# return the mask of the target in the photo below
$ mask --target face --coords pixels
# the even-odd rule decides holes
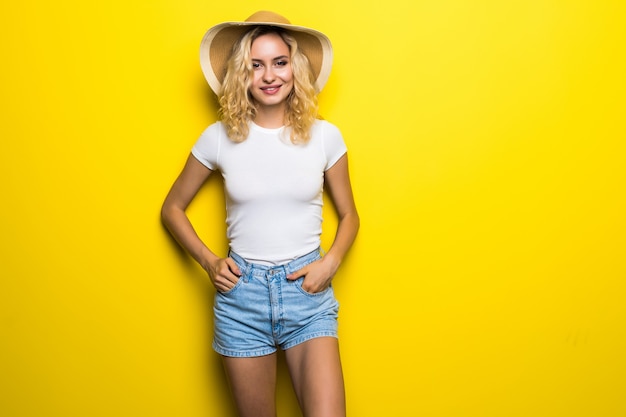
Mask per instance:
[[[259,37],[253,41],[251,48],[251,54],[253,70],[253,80],[249,91],[259,107],[270,107],[283,106],[287,97],[293,89],[293,75],[289,50],[288,46],[280,36],[276,34],[267,34]]]

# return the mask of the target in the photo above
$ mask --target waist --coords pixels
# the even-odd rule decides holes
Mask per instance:
[[[290,274],[315,261],[322,258],[322,252],[321,248],[318,248],[313,251],[282,264],[274,265],[268,265],[254,262],[250,262],[231,250],[229,251],[229,255],[237,264],[243,274],[250,274],[260,276],[265,276],[270,271],[276,271],[281,270],[286,274]]]

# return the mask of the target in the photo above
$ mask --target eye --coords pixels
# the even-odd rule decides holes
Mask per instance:
[[[281,61],[277,61],[276,64],[278,66],[284,66],[288,65],[288,61],[284,60],[279,60]]]
[[[253,62],[252,64],[252,68],[254,69],[258,69],[261,68],[261,64],[257,62]]]

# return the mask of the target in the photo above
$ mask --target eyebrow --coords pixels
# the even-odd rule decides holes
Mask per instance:
[[[290,58],[286,55],[282,55],[274,58],[272,58],[272,62],[273,61],[284,59],[288,59]],[[264,60],[257,58],[252,58],[252,61],[256,61],[261,62]]]

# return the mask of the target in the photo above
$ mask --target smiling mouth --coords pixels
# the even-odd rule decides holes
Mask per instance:
[[[266,87],[261,87],[260,89],[264,92],[268,94],[272,94],[277,92],[280,88],[282,86],[268,86]]]

